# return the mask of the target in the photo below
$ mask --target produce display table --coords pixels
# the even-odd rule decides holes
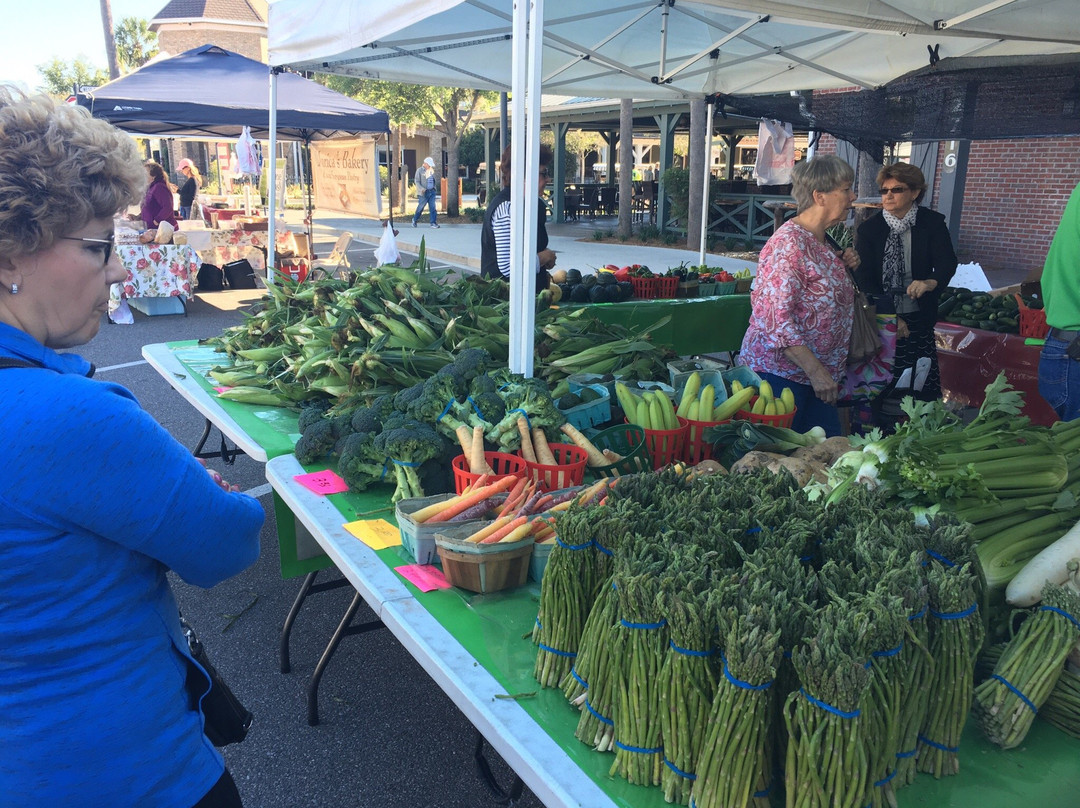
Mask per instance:
[[[247,230],[240,228],[221,229],[193,230],[184,231],[188,244],[196,250],[200,261],[220,267],[233,261],[247,259],[255,270],[265,270],[265,259],[268,243],[268,231]],[[298,252],[296,241],[292,232],[288,230],[278,230],[275,237],[276,253],[294,253]]]
[[[109,312],[114,312],[120,305],[121,297],[131,301],[142,300],[142,305],[133,303],[148,315],[185,313],[183,300],[192,298],[191,278],[197,273],[199,265],[198,256],[191,247],[183,245],[133,244],[116,244],[116,252],[128,274],[126,280],[111,286],[110,291]]]
[[[341,528],[341,524],[385,501],[385,492],[345,493],[322,498],[301,487],[293,478],[305,471],[292,456],[281,456],[267,463],[267,478],[386,625],[547,807],[658,808],[666,805],[661,789],[635,786],[607,775],[613,756],[595,752],[573,738],[578,716],[558,690],[541,690],[532,675],[535,648],[527,637],[536,617],[539,588],[534,582],[518,589],[480,596],[454,588],[422,593],[391,569],[413,561],[400,546],[374,551]],[[1008,752],[993,747],[969,724],[962,741],[959,775],[937,781],[925,774],[897,794],[899,805],[941,808],[1014,808],[1019,805],[1073,806],[1080,777],[1076,763],[1080,743],[1039,720],[1023,745]]]
[[[982,405],[985,389],[1003,370],[1011,386],[1025,395],[1023,412],[1036,424],[1051,425],[1058,417],[1038,392],[1038,367],[1041,345],[1029,345],[1020,335],[1004,334],[942,322],[936,325],[935,334],[943,395],[946,402],[975,407]]]
[[[647,328],[665,316],[670,318],[666,324],[650,332],[654,344],[670,346],[680,356],[704,353],[716,353],[738,351],[748,324],[751,308],[749,293],[697,298],[647,300],[631,300],[620,303],[568,304],[559,306],[571,310],[586,306],[602,322],[637,329]]]

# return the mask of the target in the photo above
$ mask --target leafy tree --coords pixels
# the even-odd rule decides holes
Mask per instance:
[[[130,72],[140,67],[159,53],[157,33],[150,30],[148,20],[130,16],[121,19],[116,27],[114,35],[118,61],[123,72]]]
[[[482,127],[473,126],[464,133],[459,144],[459,162],[466,167],[467,171],[471,177],[478,165],[484,161],[484,131]]]
[[[36,67],[43,80],[40,88],[51,95],[66,97],[71,93],[73,85],[82,86],[99,86],[110,81],[107,70],[93,66],[87,61],[85,56],[81,55],[70,61],[63,61],[55,57],[49,62]]]

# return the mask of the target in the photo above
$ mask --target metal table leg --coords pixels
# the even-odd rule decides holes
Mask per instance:
[[[221,433],[220,449],[216,451],[206,452],[202,451],[212,431],[213,425],[209,419],[205,419],[205,423],[203,432],[195,448],[192,453],[195,457],[202,459],[210,459],[219,458],[227,465],[233,465],[237,455],[243,452],[235,447],[230,450],[227,446],[224,433]]]
[[[480,732],[476,730],[476,741],[474,747],[474,759],[482,781],[493,795],[497,805],[512,807],[519,800],[524,789],[524,783],[516,773],[509,789],[503,789],[496,781],[484,754],[485,739]]]
[[[305,576],[295,599],[287,615],[280,637],[280,648],[279,652],[281,673],[288,674],[291,669],[289,643],[292,628],[296,618],[304,602],[309,595],[340,588],[349,585],[347,580],[343,578],[314,583],[319,571],[317,570],[309,573]]]
[[[379,619],[355,625],[349,625],[363,600],[361,593],[357,592],[354,596],[329,643],[323,653],[313,673],[308,686],[308,693],[307,718],[309,726],[316,726],[319,722],[317,696],[318,687],[324,671],[340,642],[344,636],[361,633],[385,627]]]

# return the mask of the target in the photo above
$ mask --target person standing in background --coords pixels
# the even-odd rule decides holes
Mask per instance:
[[[430,227],[439,228],[436,219],[436,179],[433,160],[430,156],[425,158],[422,165],[417,171],[414,179],[419,202],[411,223],[414,228],[418,226],[418,220],[426,205],[430,209]]]
[[[1072,191],[1046,257],[1041,277],[1041,285],[1045,311],[1050,330],[1046,337],[1040,357],[1038,376],[1038,391],[1062,420],[1072,420],[1080,416],[1080,312],[1080,184]]]
[[[178,162],[178,169],[186,179],[179,189],[179,213],[180,219],[200,218],[199,215],[192,216],[192,211],[198,191],[201,187],[202,179],[192,160],[185,158]]]
[[[173,194],[162,166],[154,161],[146,161],[145,166],[149,181],[140,209],[140,217],[147,229],[156,229],[161,222],[166,221],[176,229],[177,221],[173,207]]]
[[[948,285],[956,271],[957,261],[944,215],[919,205],[926,191],[925,177],[918,167],[905,163],[895,163],[881,169],[877,176],[883,209],[860,225],[856,243],[861,262],[856,278],[862,291],[876,300],[878,313],[895,312],[898,316],[894,379],[897,393],[928,401],[941,398],[941,390],[934,330],[941,291]]]

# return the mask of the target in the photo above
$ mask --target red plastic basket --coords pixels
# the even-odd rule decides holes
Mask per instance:
[[[679,281],[679,277],[661,277],[656,279],[658,288],[656,296],[661,299],[675,298],[677,294]]]
[[[691,465],[695,465],[703,460],[712,459],[713,455],[713,445],[704,439],[703,434],[705,429],[724,423],[728,423],[730,419],[722,421],[702,421],[686,419],[680,416],[679,420],[680,424],[684,424],[688,427],[686,444],[681,458]]]
[[[556,465],[550,465],[524,461],[527,475],[544,491],[551,491],[583,484],[587,457],[586,451],[572,444],[552,443],[548,445],[556,461]]]
[[[1022,307],[1019,311],[1019,332],[1021,336],[1026,338],[1045,339],[1050,330],[1045,310]]]
[[[767,425],[787,428],[791,427],[797,408],[790,412],[783,415],[769,415],[752,413],[749,408],[737,411],[736,419],[749,421],[753,423],[759,423]],[[756,396],[750,399],[749,407],[752,407],[759,397]]]
[[[658,281],[661,279],[654,277],[630,277],[633,288],[633,297],[643,299],[657,299],[659,286]]]
[[[685,419],[680,418],[680,427],[674,430],[644,430],[646,448],[652,461],[653,469],[656,470],[682,459],[685,449],[689,426]]]
[[[497,452],[485,452],[485,459],[495,472],[494,477],[489,478],[493,481],[506,476],[524,477],[526,473],[526,461],[519,456]],[[461,494],[467,486],[476,482],[481,475],[470,472],[465,455],[459,455],[452,460],[452,466],[456,493]]]

